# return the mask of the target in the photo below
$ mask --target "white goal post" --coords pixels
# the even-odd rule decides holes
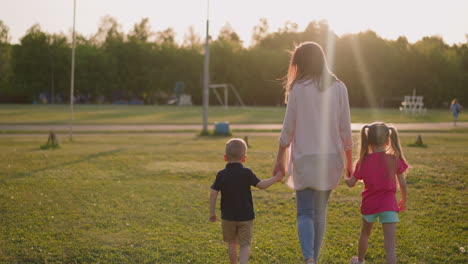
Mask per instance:
[[[234,94],[239,104],[243,107],[245,107],[244,103],[241,98],[236,88],[231,84],[212,84],[208,86],[210,87],[208,88],[212,89],[218,101],[221,105],[224,105],[224,108],[228,108],[228,95],[229,87],[231,90]],[[218,91],[218,89],[224,89],[224,103]]]

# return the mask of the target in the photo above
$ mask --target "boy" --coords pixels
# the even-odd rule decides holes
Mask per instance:
[[[240,246],[240,263],[244,264],[248,262],[253,228],[253,220],[255,216],[250,186],[254,186],[261,189],[265,189],[281,179],[281,175],[276,175],[266,180],[260,180],[256,176],[250,169],[243,167],[242,163],[246,161],[246,156],[247,146],[243,139],[234,138],[229,140],[226,144],[224,160],[228,162],[225,169],[218,172],[215,180],[211,187],[210,200],[210,221],[215,223],[216,219],[215,207],[218,193],[221,190],[221,212],[223,240],[228,243],[228,251],[231,264],[237,263],[237,242]]]

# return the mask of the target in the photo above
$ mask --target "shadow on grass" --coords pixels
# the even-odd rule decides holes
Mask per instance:
[[[232,133],[231,132],[225,133],[215,133],[215,131],[201,131],[196,137],[196,139],[215,139],[224,138],[228,138],[232,137]]]
[[[81,116],[79,117],[79,121],[95,121],[111,119],[127,119],[133,117],[149,116],[153,114],[154,113],[148,112],[140,112],[122,111],[118,111],[120,112],[104,113],[100,113],[92,115],[86,116]],[[123,122],[119,122],[122,124],[127,124],[124,120]],[[118,125],[118,122],[114,123]]]
[[[182,140],[178,140],[171,142],[167,142],[162,145],[169,146],[176,146],[185,144],[185,143],[197,140],[198,136],[199,137],[198,135],[194,135],[193,137],[190,137],[186,139]]]
[[[12,176],[4,178],[5,179],[0,179],[0,183],[4,183],[7,181],[5,180],[22,178],[26,177],[31,176],[36,173],[41,172],[52,169],[56,169],[67,166],[76,164],[90,160],[106,156],[109,156],[123,151],[126,149],[120,148],[119,149],[115,149],[113,150],[96,153],[88,155],[80,159],[72,161],[65,162],[60,164],[54,165],[39,169],[33,170],[32,171],[13,174]]]

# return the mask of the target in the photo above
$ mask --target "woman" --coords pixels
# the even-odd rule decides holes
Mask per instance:
[[[346,162],[346,169],[348,174],[352,175],[352,139],[348,96],[346,87],[328,68],[323,50],[317,43],[305,42],[296,47],[292,54],[285,84],[285,100],[287,108],[279,141],[279,148],[274,173],[280,172],[285,173],[285,162],[289,163],[288,171],[290,175],[287,181],[287,185],[296,191],[297,219],[297,226],[302,253],[306,263],[316,263],[323,238],[325,229],[327,203],[332,190],[338,185],[344,168],[344,158]]]

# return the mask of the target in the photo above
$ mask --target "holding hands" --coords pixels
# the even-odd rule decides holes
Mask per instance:
[[[345,178],[351,178],[353,174],[354,171],[353,170],[352,164],[350,164],[348,163],[346,167],[346,174]]]
[[[281,176],[278,180],[278,182],[282,180],[282,178],[286,175],[285,162],[285,157],[286,147],[283,147],[280,145],[278,150],[277,159],[274,167],[273,174],[276,178],[277,175]]]
[[[274,168],[273,175],[275,175],[275,177],[278,173],[279,174],[284,176],[286,173],[284,163],[281,161],[277,161]]]
[[[273,174],[276,179],[277,182],[279,182],[283,179],[286,174],[285,168],[283,163],[277,161],[274,168]]]
[[[357,180],[354,176],[353,178],[353,170],[351,166],[347,166],[345,176],[345,183],[346,183],[348,187],[352,187],[356,184]]]

